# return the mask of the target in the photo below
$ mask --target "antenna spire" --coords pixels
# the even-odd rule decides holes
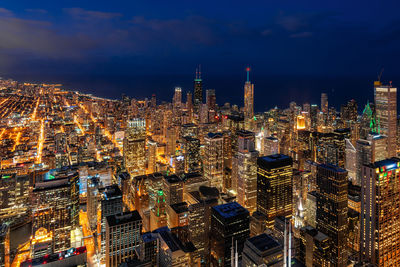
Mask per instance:
[[[248,67],[246,68],[247,76],[247,82],[249,82],[249,77],[250,67]]]
[[[199,64],[199,75],[198,79],[201,79],[201,64]]]

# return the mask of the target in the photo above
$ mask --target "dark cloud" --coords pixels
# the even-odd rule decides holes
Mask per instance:
[[[75,18],[80,19],[86,20],[97,19],[111,19],[121,17],[122,15],[121,13],[109,12],[96,11],[90,10],[86,10],[81,8],[75,7],[77,8],[64,8],[63,10],[68,14]]]

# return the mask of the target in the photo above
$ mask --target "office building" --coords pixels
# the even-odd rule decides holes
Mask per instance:
[[[321,96],[321,109],[322,113],[327,114],[328,112],[328,97],[326,93],[322,93]]]
[[[78,176],[77,172],[69,169],[64,171],[55,169],[36,176],[35,182],[32,194],[32,233],[35,233],[38,229],[43,228],[48,232],[52,232],[53,238],[53,251],[60,251],[70,248],[71,244],[71,231],[79,224],[79,201]]]
[[[203,102],[203,91],[202,87],[201,70],[199,65],[199,69],[196,69],[196,76],[194,80],[194,112],[197,113],[199,112],[200,107]]]
[[[300,229],[300,235],[299,258],[302,263],[306,266],[330,266],[330,247],[331,241],[328,236],[320,232],[311,226],[306,226]]]
[[[317,203],[316,220],[317,230],[328,236],[331,240],[330,258],[331,265],[339,267],[347,266],[347,240],[348,222],[347,218],[348,208],[348,180],[347,171],[336,166],[324,164],[320,164],[317,168]]]
[[[369,164],[363,166],[362,170],[361,201],[361,216],[360,225],[361,229],[360,246],[361,260],[370,262],[376,266],[398,266],[400,263],[400,254],[399,250],[400,244],[400,191],[399,187],[400,175],[399,171],[400,161],[398,158],[391,158]]]
[[[397,88],[392,87],[392,85],[382,85],[382,83],[378,81],[374,83],[375,109],[377,122],[380,129],[379,134],[387,135],[387,143],[388,157],[393,157],[397,155],[397,96]]]
[[[249,212],[243,207],[236,202],[232,202],[212,207],[211,226],[211,255],[212,259],[211,260],[214,266],[232,266],[232,255],[231,250],[234,244],[240,260],[243,250],[244,244],[249,236]]]
[[[0,266],[3,267],[9,267],[11,263],[10,260],[10,226],[4,223],[0,226]]]
[[[216,187],[220,189],[222,188],[224,171],[224,167],[223,144],[223,138],[222,134],[218,133],[210,133],[205,136],[204,141],[205,142],[204,149],[203,167],[204,177],[209,180],[212,187]]]
[[[106,267],[116,267],[123,262],[137,257],[138,253],[137,250],[141,241],[142,223],[142,219],[138,212],[136,211],[127,212],[111,215],[106,217]]]
[[[272,228],[274,224],[274,221],[277,216],[282,216],[290,218],[292,214],[292,199],[293,195],[292,179],[293,172],[292,167],[293,162],[291,157],[281,154],[276,154],[268,156],[259,157],[257,161],[257,210],[267,217],[267,227]]]
[[[244,86],[244,117],[247,122],[249,119],[253,119],[254,113],[254,84],[251,83],[249,79],[249,77],[250,67],[246,68],[247,75],[247,79]]]
[[[235,191],[236,188],[237,196],[237,202],[248,210],[251,214],[256,210],[257,194],[257,160],[259,153],[255,149],[255,137],[253,132],[245,131],[238,131],[238,152],[236,153],[233,168],[236,169],[232,172],[236,174],[234,185],[236,185]]]
[[[270,236],[264,233],[259,235],[252,237],[246,240],[243,251],[242,258],[242,266],[252,267],[263,266],[279,267],[283,265],[283,248],[281,244],[280,244]]]
[[[122,213],[123,209],[123,200],[122,193],[118,185],[110,185],[112,186],[107,186],[101,196],[101,204],[100,202],[101,208],[101,250],[102,258],[104,258],[106,250],[106,218],[113,215]]]
[[[146,136],[146,125],[144,119],[134,119],[129,121],[128,120],[127,130],[126,128],[123,148],[125,168],[132,176],[136,176],[145,174],[146,168],[146,152],[145,148]]]

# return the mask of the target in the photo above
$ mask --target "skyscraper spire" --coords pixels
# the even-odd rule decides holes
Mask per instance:
[[[247,82],[249,82],[249,77],[250,67],[248,67],[246,68],[247,76]]]
[[[198,79],[201,79],[201,64],[199,64],[199,75]]]

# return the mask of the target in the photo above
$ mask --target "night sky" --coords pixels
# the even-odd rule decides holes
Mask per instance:
[[[371,0],[331,1],[311,0],[215,1],[102,1],[43,1],[19,0],[0,2],[0,76],[29,81],[61,82],[70,89],[76,89],[118,99],[123,92],[134,97],[149,97],[155,92],[162,100],[171,100],[174,86],[181,85],[185,91],[191,90],[196,66],[201,63],[205,88],[216,88],[218,104],[228,101],[242,105],[244,71],[247,64],[252,67],[251,79],[255,84],[256,108],[259,112],[276,105],[284,106],[293,100],[299,103],[306,101],[319,103],[320,92],[327,92],[331,103],[337,106],[354,97],[362,106],[367,98],[372,99],[372,83],[383,66],[383,81],[393,81],[394,86],[400,86],[400,1]]]

